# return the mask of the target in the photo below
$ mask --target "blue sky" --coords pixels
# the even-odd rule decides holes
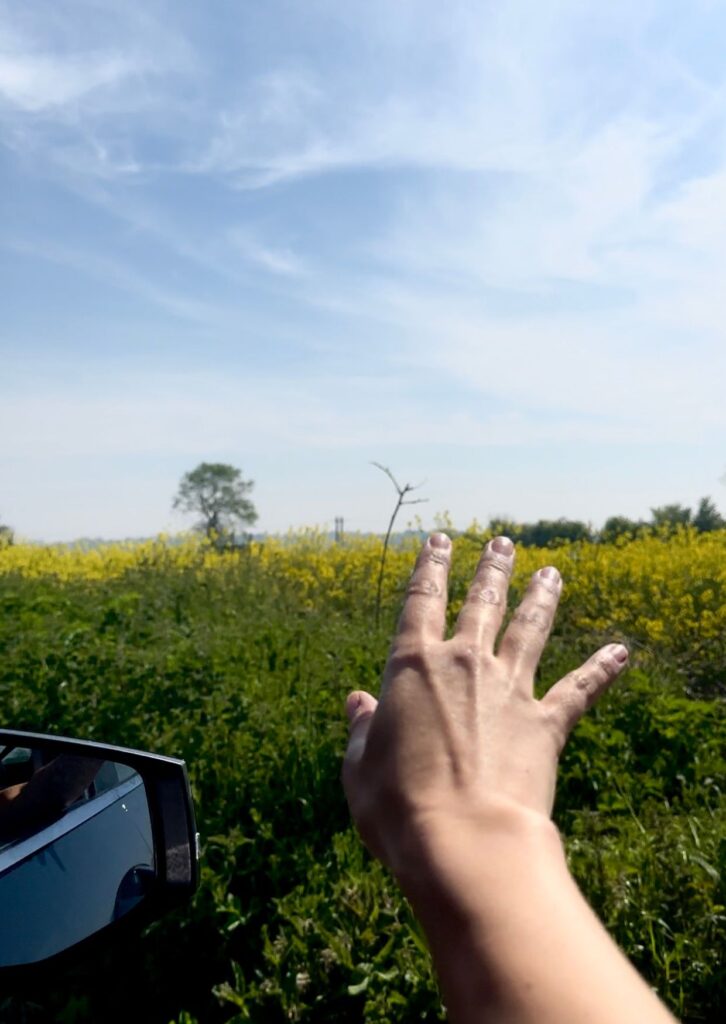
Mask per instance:
[[[232,462],[254,480],[260,530],[329,523],[340,514],[350,529],[383,529],[395,495],[371,459],[387,465],[405,482],[423,481],[423,522],[447,508],[458,525],[504,513],[521,519],[568,515],[600,523],[612,512],[646,517],[652,505],[710,495],[726,511],[726,120],[726,8],[717,2],[478,2],[217,0],[213,3],[99,0],[0,4],[0,518],[28,538],[125,537],[185,527],[170,506],[181,474],[203,460]]]

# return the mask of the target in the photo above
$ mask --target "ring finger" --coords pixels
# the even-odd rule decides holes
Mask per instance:
[[[500,658],[507,661],[515,674],[524,675],[532,679],[553,624],[562,586],[560,574],[556,568],[549,566],[536,572],[532,577],[524,597],[506,629],[497,653]]]

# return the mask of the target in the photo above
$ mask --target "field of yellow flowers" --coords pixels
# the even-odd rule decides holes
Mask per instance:
[[[699,533],[687,527],[667,534],[652,533],[632,541],[613,544],[579,543],[558,546],[555,551],[527,548],[518,550],[513,595],[520,591],[531,573],[550,561],[556,563],[566,583],[560,613],[570,628],[581,635],[605,636],[627,642],[633,654],[677,661],[696,682],[704,675],[718,688],[724,681],[726,658],[726,531]],[[140,543],[113,543],[90,548],[21,544],[0,548],[0,573],[59,581],[107,581],[146,567],[226,577],[250,566],[294,595],[303,611],[323,606],[341,611],[369,612],[381,558],[381,540],[375,536],[351,537],[343,544],[333,544],[323,532],[311,530],[250,544],[250,548],[221,553],[192,535],[171,543],[164,537]],[[457,615],[486,537],[467,530],[455,543],[449,614],[452,621]],[[400,598],[420,541],[411,539],[389,549],[386,559],[385,592],[388,603]]]
[[[344,696],[353,687],[377,689],[403,594],[421,540],[410,537],[391,546],[387,555],[379,608],[376,597],[382,538],[350,536],[340,545],[313,529],[222,553],[192,537],[78,548],[17,544],[0,548],[0,693],[6,726],[96,739],[182,757],[189,765],[204,853],[202,886],[192,905],[151,927],[146,934],[38,992],[0,1000],[0,1018],[12,1024],[140,1020],[155,1024],[303,1021],[401,1022],[445,1019],[420,932],[393,883],[362,849],[351,829],[338,778],[345,741]],[[566,582],[557,622],[538,674],[540,692],[608,640],[623,640],[631,648],[631,669],[578,726],[562,758],[555,817],[565,837],[571,866],[589,899],[625,951],[686,1024],[725,1020],[726,1010],[726,721],[726,531],[700,534],[683,529],[610,544],[581,543],[517,551],[512,604],[535,569],[555,563]],[[453,626],[486,536],[475,526],[455,537],[448,615]]]

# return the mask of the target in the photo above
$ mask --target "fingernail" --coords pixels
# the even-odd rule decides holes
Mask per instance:
[[[491,549],[497,553],[505,556],[509,556],[513,553],[514,547],[513,542],[507,536],[498,536],[491,541]]]
[[[560,581],[561,577],[559,571],[553,566],[548,566],[540,569],[540,576],[555,582]]]
[[[432,547],[445,550],[451,547],[451,540],[446,534],[437,532],[430,535],[429,542]]]
[[[628,660],[629,654],[627,649],[624,645],[615,645],[612,651],[613,656],[619,663],[623,664]]]

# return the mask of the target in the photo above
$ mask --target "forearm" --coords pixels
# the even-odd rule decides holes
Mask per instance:
[[[427,935],[451,1024],[672,1024],[673,1018],[616,946],[583,898],[568,870],[558,833],[549,821],[528,816],[512,820],[496,812],[478,833],[449,826],[429,848],[433,869],[402,881]]]
[[[37,771],[27,783],[20,784],[5,792],[6,801],[2,806],[2,821],[0,827],[5,834],[14,830],[26,828],[40,828],[61,816],[69,806],[77,800],[93,781],[103,764],[102,760],[61,755]]]

